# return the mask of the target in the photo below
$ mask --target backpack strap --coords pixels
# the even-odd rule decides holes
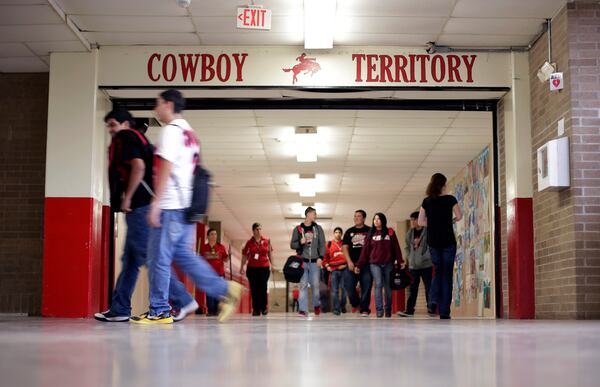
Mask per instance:
[[[147,139],[143,134],[138,131],[134,129],[128,128],[124,129],[121,129],[129,132],[134,133],[146,148],[147,148],[151,145]],[[152,197],[156,197],[155,193],[153,191],[144,180],[144,178],[143,177],[140,183]]]

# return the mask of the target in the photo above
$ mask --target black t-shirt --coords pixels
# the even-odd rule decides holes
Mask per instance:
[[[444,195],[436,198],[430,197],[423,199],[422,206],[426,212],[427,220],[427,241],[429,246],[436,248],[443,248],[456,245],[455,236],[453,226],[453,208],[457,203],[456,197],[449,195]]]
[[[153,189],[153,180],[152,176],[153,162],[153,147],[147,140],[145,145],[139,136],[131,130],[121,130],[113,137],[109,151],[109,178],[111,209],[114,211],[120,211],[122,198],[127,188],[131,171],[131,161],[136,158],[144,161],[145,167],[145,173],[143,179],[150,188]],[[133,209],[149,205],[151,199],[151,195],[141,183],[131,198],[131,208]],[[142,133],[139,134],[145,139]]]
[[[355,263],[359,260],[361,253],[363,247],[370,230],[370,227],[365,225],[364,227],[358,228],[354,226],[346,230],[343,239],[343,245],[347,245],[348,247],[350,257],[353,263]]]
[[[314,239],[315,235],[314,234],[314,227],[312,223],[310,226],[306,226],[303,222],[301,225],[303,230],[302,235],[305,238],[306,242],[305,242],[307,245],[312,243]]]
[[[420,229],[414,228],[413,233],[413,237],[415,238],[419,238],[421,236],[423,229]]]

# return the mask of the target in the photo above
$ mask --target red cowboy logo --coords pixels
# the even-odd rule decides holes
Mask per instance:
[[[301,62],[290,68],[283,68],[282,70],[285,72],[293,72],[293,85],[298,81],[297,77],[302,71],[304,75],[310,74],[313,75],[321,69],[320,65],[316,62],[316,58],[311,58],[307,57],[305,53],[303,53],[295,60]]]

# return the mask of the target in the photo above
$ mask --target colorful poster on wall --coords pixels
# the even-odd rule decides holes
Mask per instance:
[[[494,283],[493,244],[492,234],[493,228],[493,209],[492,164],[490,148],[486,147],[482,152],[467,165],[449,184],[450,192],[456,197],[463,214],[463,219],[455,224],[455,230],[457,242],[457,248],[453,294],[453,314],[466,317],[494,317]]]

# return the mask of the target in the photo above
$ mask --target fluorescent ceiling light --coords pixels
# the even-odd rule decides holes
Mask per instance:
[[[298,184],[299,195],[302,197],[316,197],[316,178],[314,174],[300,174]]]
[[[317,131],[316,127],[297,127],[295,133],[295,139],[297,151],[297,162],[317,162]]]
[[[333,48],[333,42],[335,26],[336,0],[304,0],[304,19],[305,49],[329,49]]]

